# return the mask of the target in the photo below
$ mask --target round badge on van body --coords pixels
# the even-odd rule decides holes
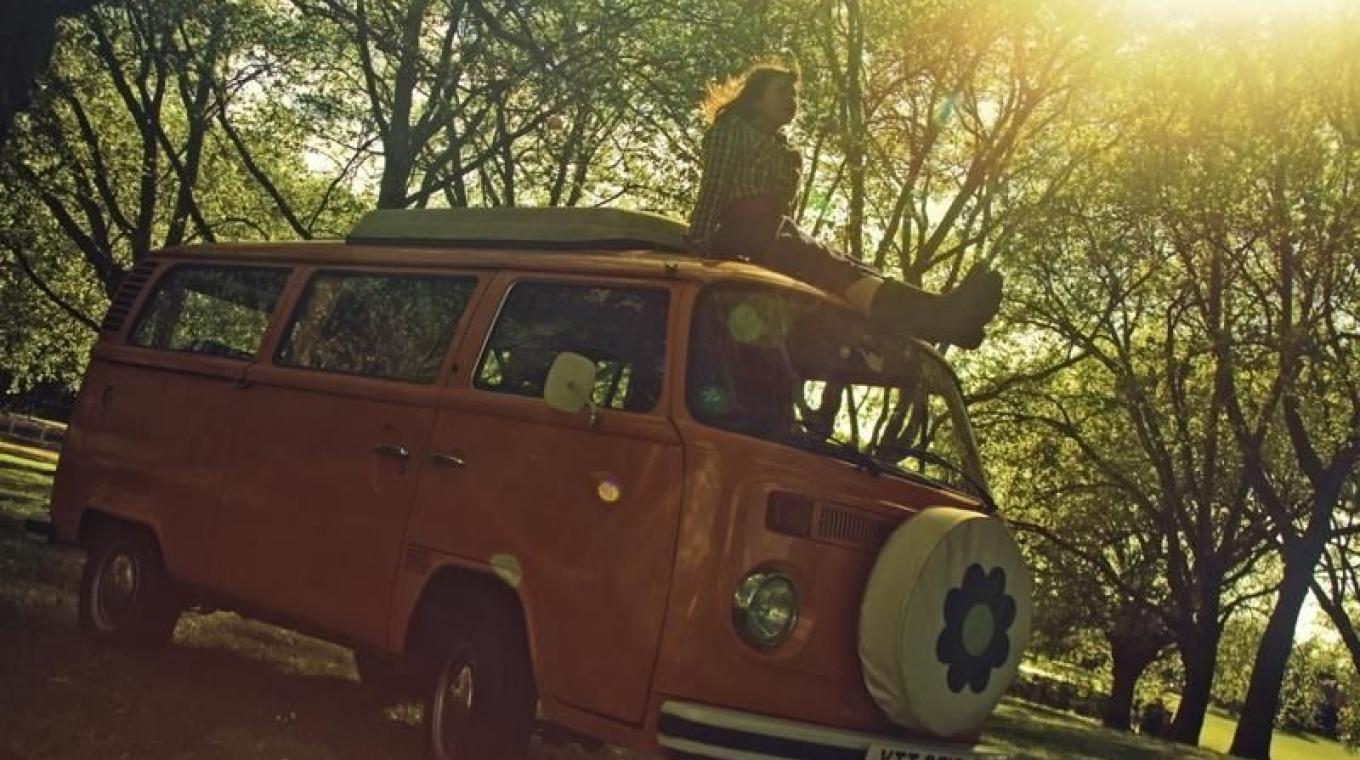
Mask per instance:
[[[601,479],[597,487],[597,496],[603,503],[612,505],[616,503],[622,498],[622,491],[621,487],[617,481],[611,478]]]
[[[1029,637],[1032,605],[1030,575],[1006,526],[995,517],[953,508],[938,507],[924,510],[900,526],[883,546],[867,584],[860,617],[860,655],[866,687],[888,717],[906,727],[940,737],[955,737],[976,731],[988,717],[1014,677]]]

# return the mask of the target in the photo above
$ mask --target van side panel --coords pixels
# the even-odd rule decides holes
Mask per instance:
[[[433,387],[407,387],[364,378],[257,365],[248,374],[249,385],[235,407],[237,436],[227,458],[230,477],[223,485],[223,506],[213,539],[213,587],[263,610],[307,621],[322,630],[378,650],[387,647],[388,607],[419,467],[419,453],[423,450],[434,420]],[[382,453],[390,448],[407,452],[399,458]]]
[[[229,442],[231,415],[240,392],[237,382],[246,365],[237,361],[105,344],[95,350],[72,421],[72,446],[63,452],[54,495],[54,510],[62,539],[73,541],[81,510],[92,508],[150,526],[159,538],[166,565],[173,578],[190,584],[207,581],[213,524],[219,504],[221,458]]]
[[[587,711],[636,724],[643,722],[669,586],[683,472],[681,448],[667,419],[603,412],[598,427],[591,428],[586,418],[556,412],[537,399],[464,391],[455,393],[439,418],[430,448],[460,457],[467,465],[457,468],[429,467],[420,482],[407,541],[415,548],[424,547],[494,568],[505,582],[525,587],[521,595],[536,605],[525,613],[535,627],[530,631],[540,692]],[[409,585],[422,581],[408,561],[402,583]]]

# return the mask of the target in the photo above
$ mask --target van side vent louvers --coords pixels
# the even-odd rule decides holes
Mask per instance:
[[[115,333],[121,330],[137,297],[156,269],[157,263],[151,260],[143,260],[125,275],[101,325],[101,332]]]
[[[895,527],[892,523],[852,511],[829,505],[823,504],[819,510],[817,524],[814,534],[815,539],[872,551],[876,551],[887,539]]]
[[[432,554],[430,550],[424,547],[409,544],[404,565],[406,571],[412,574],[421,575],[427,574],[432,563]]]

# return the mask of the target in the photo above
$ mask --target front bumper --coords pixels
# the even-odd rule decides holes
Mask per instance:
[[[658,731],[658,742],[663,748],[682,756],[728,760],[1005,760],[1006,755],[962,746],[924,743],[831,728],[690,703],[668,701],[662,705]]]

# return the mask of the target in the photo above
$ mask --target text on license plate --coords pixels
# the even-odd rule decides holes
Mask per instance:
[[[914,748],[899,746],[871,745],[866,752],[864,760],[976,760],[976,756],[970,753],[941,748]]]

